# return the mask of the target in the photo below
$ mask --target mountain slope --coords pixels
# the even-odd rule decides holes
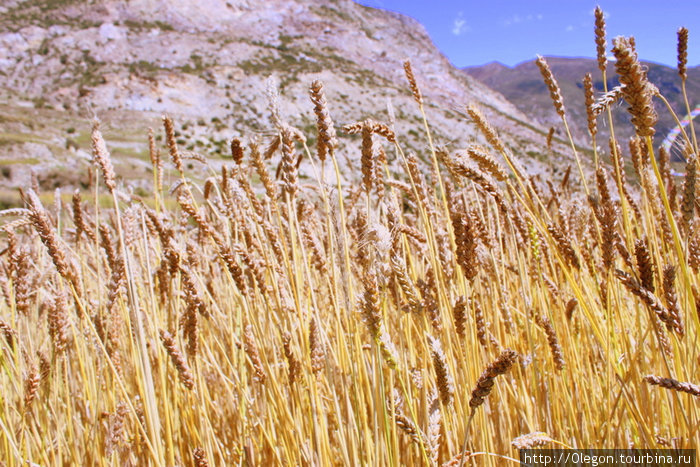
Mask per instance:
[[[466,73],[502,94],[522,111],[527,112],[544,125],[560,127],[560,119],[553,108],[549,94],[534,60],[522,63],[512,68],[498,63],[493,63],[478,67],[470,67],[463,69]],[[583,87],[582,81],[586,72],[592,73],[595,88],[599,96],[605,89],[596,60],[583,58],[546,57],[547,61],[561,88],[570,125],[575,135],[582,141],[588,139]],[[649,80],[656,85],[671,104],[675,112],[681,117],[686,114],[681,91],[681,83],[676,69],[654,63],[642,62],[647,67]],[[657,141],[661,140],[675,125],[675,121],[660,101],[654,100],[659,118],[657,126]],[[633,136],[634,131],[629,121],[629,114],[623,111],[613,112],[616,135],[623,141],[628,137]],[[700,96],[700,67],[690,67],[688,71],[687,91],[690,99]],[[608,79],[608,90],[619,84],[615,73],[614,64],[609,63],[606,71]],[[605,145],[607,137],[607,125],[600,118],[598,145]],[[690,102],[691,108],[699,104],[698,101]],[[616,104],[627,108],[626,104]]]
[[[463,116],[464,104],[478,102],[515,152],[523,154],[538,155],[544,142],[544,132],[500,95],[450,65],[449,61],[435,48],[423,27],[408,17],[359,5],[349,0],[326,1],[274,0],[264,2],[244,0],[168,1],[162,0],[98,1],[59,0],[16,0],[3,4],[0,22],[0,72],[3,76],[1,125],[12,144],[0,145],[0,158],[32,153],[36,147],[26,147],[26,133],[32,134],[33,143],[51,143],[53,156],[72,165],[76,147],[84,152],[90,117],[97,113],[106,125],[106,136],[118,159],[118,174],[133,177],[146,170],[145,144],[135,145],[131,128],[142,125],[138,139],[145,142],[145,127],[158,125],[161,113],[174,114],[181,138],[188,148],[213,157],[225,156],[228,138],[239,135],[272,134],[266,95],[266,77],[273,75],[279,85],[282,116],[311,136],[313,132],[313,116],[307,87],[314,78],[324,81],[332,115],[338,125],[370,117],[389,121],[388,101],[396,117],[396,129],[406,149],[422,153],[427,150],[419,113],[403,77],[402,60],[410,57],[426,100],[428,117],[438,143],[453,142],[456,147],[476,138],[474,128]],[[26,171],[17,168],[6,184],[15,185],[25,180]],[[56,129],[50,122],[57,114],[75,122]],[[32,111],[33,129],[16,121]],[[343,137],[349,144],[349,160],[357,153],[356,142]],[[524,163],[543,169],[542,163],[533,159]],[[566,152],[565,146],[555,146],[555,150]]]

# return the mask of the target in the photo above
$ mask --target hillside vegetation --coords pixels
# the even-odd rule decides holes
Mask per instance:
[[[34,171],[42,189],[54,190],[56,173],[84,174],[89,158],[90,120],[98,114],[113,153],[116,175],[126,182],[125,190],[145,190],[149,180],[143,128],[155,127],[164,112],[174,117],[176,135],[184,150],[206,156],[218,171],[228,154],[228,140],[234,136],[271,136],[277,130],[269,123],[266,92],[270,79],[285,97],[278,103],[286,121],[310,135],[314,128],[314,117],[308,104],[308,83],[319,78],[325,83],[338,122],[343,125],[368,116],[385,121],[392,119],[403,136],[404,151],[423,152],[427,143],[417,130],[422,124],[402,79],[401,62],[408,56],[421,73],[427,111],[436,140],[464,146],[477,137],[472,127],[464,124],[464,109],[456,103],[476,101],[501,131],[504,142],[513,151],[527,154],[522,161],[531,170],[548,174],[553,166],[563,171],[566,164],[544,165],[541,148],[547,134],[501,95],[461,72],[434,46],[423,26],[407,16],[362,6],[350,0],[202,0],[194,1],[138,0],[126,2],[113,0],[77,1],[14,0],[0,6],[0,161],[19,161],[9,175],[0,174],[0,189],[7,189],[6,202],[16,205],[21,201],[10,193],[28,184]],[[552,148],[557,160],[571,162],[564,141],[555,140]],[[76,175],[59,180],[66,191],[83,186],[85,179]],[[341,147],[351,160],[359,158],[359,148],[341,141]],[[312,168],[303,160],[300,173],[313,177]],[[191,170],[189,174],[202,182],[207,174]],[[339,161],[342,170],[349,169],[344,156]]]

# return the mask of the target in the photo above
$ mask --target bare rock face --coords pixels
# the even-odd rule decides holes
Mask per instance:
[[[546,134],[501,95],[453,67],[435,47],[423,27],[414,20],[398,14],[361,6],[349,0],[186,0],[174,2],[165,0],[91,0],[17,0],[4,3],[0,26],[0,72],[4,78],[0,94],[0,126],[12,125],[12,131],[2,130],[11,144],[24,143],[22,135],[33,134],[31,141],[48,145],[59,161],[72,156],[68,146],[89,149],[86,139],[90,118],[97,114],[106,124],[107,138],[122,174],[138,180],[144,156],[146,127],[159,125],[158,117],[164,113],[172,114],[179,125],[179,135],[185,146],[215,159],[226,154],[226,142],[232,137],[272,133],[265,90],[271,75],[282,95],[279,100],[282,117],[312,137],[314,119],[307,89],[312,79],[323,80],[331,112],[338,125],[370,117],[387,121],[394,114],[396,129],[405,150],[424,153],[428,143],[403,73],[402,61],[410,58],[426,101],[428,118],[438,143],[458,148],[479,137],[465,115],[464,105],[474,102],[480,105],[515,153],[521,154],[526,166],[542,170],[546,166],[538,161]],[[354,159],[357,143],[344,137],[349,161]]]

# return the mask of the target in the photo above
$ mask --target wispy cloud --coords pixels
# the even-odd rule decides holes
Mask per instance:
[[[573,25],[568,25],[565,30],[567,32],[571,32],[575,30],[573,29],[575,29]]]
[[[535,21],[539,21],[543,19],[543,14],[528,14],[523,16],[516,14],[503,20],[502,23],[504,26],[508,26]]]
[[[518,24],[522,22],[522,18],[521,16],[516,14],[504,20],[503,23],[505,26],[509,26],[513,24]]]
[[[466,23],[463,17],[463,12],[460,11],[457,16],[453,21],[452,34],[456,36],[462,35],[464,33],[470,31],[470,27]]]

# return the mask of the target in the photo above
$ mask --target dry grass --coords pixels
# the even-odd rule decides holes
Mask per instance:
[[[45,205],[32,189],[23,193],[27,209],[2,213],[6,242],[1,261],[0,346],[0,457],[15,465],[29,461],[45,465],[502,465],[516,462],[517,448],[555,443],[574,447],[665,447],[671,438],[678,447],[697,448],[700,413],[697,403],[700,355],[698,228],[695,197],[695,142],[685,137],[688,173],[684,186],[676,190],[667,165],[657,163],[653,146],[654,94],[636,60],[633,40],[617,39],[615,50],[625,86],[611,95],[589,96],[589,128],[610,114],[610,103],[622,96],[630,103],[639,135],[625,156],[615,140],[592,161],[580,161],[579,174],[597,172],[594,189],[569,177],[543,184],[528,176],[475,105],[466,110],[487,144],[459,150],[434,147],[423,108],[419,74],[406,62],[405,73],[423,119],[428,152],[422,159],[402,151],[401,138],[391,126],[366,118],[344,130],[362,135],[362,158],[353,174],[339,174],[336,157],[339,146],[322,84],[314,81],[309,92],[320,133],[313,153],[300,131],[287,125],[271,102],[277,134],[271,142],[232,140],[233,164],[198,186],[186,174],[170,117],[164,118],[166,149],[149,140],[154,172],[152,201],[124,196],[112,170],[107,147],[96,124],[93,130],[95,165],[116,208],[102,209],[98,201],[106,188],[75,194],[71,209]],[[181,176],[170,192],[163,190],[161,150]],[[296,174],[300,159],[309,157],[319,176],[305,181]],[[558,110],[565,116],[554,78],[541,61]],[[637,177],[627,181],[624,164],[632,156]],[[602,15],[597,15],[597,44],[605,43]],[[262,185],[250,185],[253,173]],[[336,176],[325,174],[329,163]]]

